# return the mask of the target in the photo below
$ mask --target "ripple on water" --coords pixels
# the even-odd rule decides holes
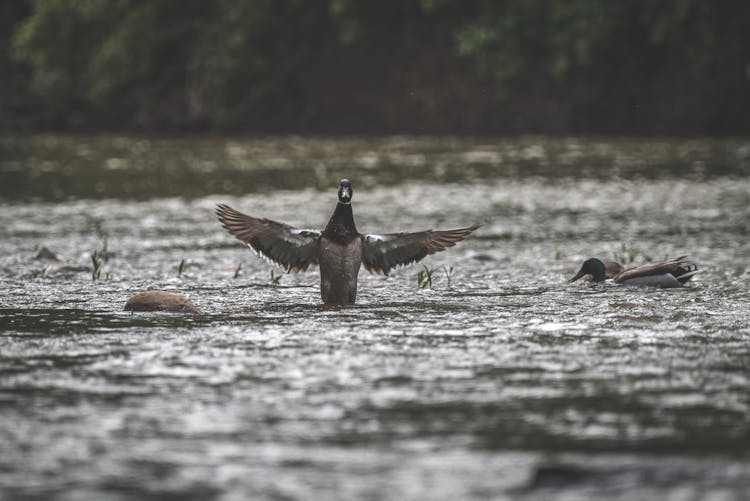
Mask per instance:
[[[736,172],[698,177],[642,167],[671,149],[663,144],[636,154],[625,144],[596,144],[590,151],[615,169],[596,171],[583,140],[555,140],[540,149],[524,138],[521,146],[476,144],[467,149],[459,140],[425,144],[408,139],[345,143],[343,153],[327,140],[234,144],[220,152],[237,163],[236,193],[202,198],[92,199],[58,202],[6,203],[0,214],[0,401],[2,405],[0,483],[9,498],[306,498],[312,492],[319,498],[485,499],[490,498],[663,498],[680,495],[741,497],[748,489],[750,334],[747,277],[750,184]],[[484,223],[476,236],[423,262],[434,271],[433,289],[417,288],[417,266],[396,270],[389,278],[361,275],[358,306],[345,309],[320,306],[317,273],[283,274],[278,285],[270,284],[271,267],[225,236],[212,214],[213,203],[223,200],[252,213],[304,226],[321,227],[331,211],[331,193],[317,190],[339,176],[352,151],[359,160],[351,177],[370,176],[358,189],[355,210],[361,231],[392,231]],[[690,254],[702,269],[688,287],[678,290],[643,290],[565,282],[586,258],[623,252],[622,243],[640,259]],[[206,315],[132,314],[121,311],[128,296],[149,287],[176,291],[191,299]],[[329,168],[300,167],[293,183],[314,177],[321,186],[285,184],[270,177],[246,196],[243,175],[259,180],[256,153],[266,152],[285,175],[313,149],[319,161],[336,151]],[[93,216],[108,233],[108,280],[91,281],[90,253],[103,244],[90,224]],[[550,177],[542,163],[522,169],[539,157],[562,160],[562,178]],[[195,155],[196,169],[218,165],[201,161],[219,146],[205,143]],[[43,244],[59,255],[60,263],[32,259]],[[139,162],[150,148],[128,157],[129,139],[113,157]],[[378,170],[387,156],[405,170]],[[460,174],[461,161],[471,165],[473,174]]]

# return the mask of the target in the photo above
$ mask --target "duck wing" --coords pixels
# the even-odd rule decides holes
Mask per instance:
[[[401,265],[405,265],[419,261],[428,255],[444,250],[462,240],[480,226],[475,225],[470,227],[450,230],[430,230],[415,232],[410,232],[383,234],[372,234],[362,235],[363,250],[362,259],[365,268],[372,273],[381,273],[387,276],[391,269]]]
[[[675,279],[677,286],[685,283],[691,279],[694,274],[698,271],[697,265],[691,261],[687,260],[687,256],[681,256],[677,258],[660,262],[637,266],[626,269],[615,276],[614,281],[618,283],[623,283],[635,279],[641,279],[649,277],[655,277],[669,274]]]
[[[218,204],[215,211],[223,227],[232,235],[249,246],[252,250],[271,261],[285,268],[286,271],[303,271],[312,265],[317,265],[319,260],[319,243],[321,231],[295,228],[286,224],[263,218],[258,218],[244,214],[224,204]]]

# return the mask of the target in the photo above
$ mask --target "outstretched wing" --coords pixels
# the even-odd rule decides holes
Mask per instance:
[[[418,262],[426,256],[444,250],[462,240],[480,226],[475,225],[470,227],[450,230],[430,230],[407,233],[395,233],[378,235],[370,234],[362,236],[363,248],[362,260],[365,267],[370,272],[388,275],[389,271],[398,266]]]
[[[320,231],[295,228],[286,224],[263,218],[257,218],[242,213],[224,204],[217,204],[216,213],[224,228],[232,235],[249,246],[252,250],[289,271],[304,271],[311,265],[317,265],[319,259],[318,255]]]

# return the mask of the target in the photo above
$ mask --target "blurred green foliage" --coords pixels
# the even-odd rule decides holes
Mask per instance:
[[[750,16],[750,2],[697,0],[379,0],[154,0],[9,0],[0,7],[0,130],[106,130],[284,132],[590,132],[734,133],[750,131],[750,47],[745,25]]]

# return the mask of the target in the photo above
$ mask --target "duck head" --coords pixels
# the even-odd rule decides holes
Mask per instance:
[[[606,277],[605,266],[603,262],[596,258],[590,258],[584,262],[579,270],[568,282],[573,282],[586,275],[591,275],[594,282],[603,282]]]
[[[340,203],[347,204],[351,203],[353,192],[352,183],[347,179],[342,179],[339,186],[338,191],[338,199]]]

